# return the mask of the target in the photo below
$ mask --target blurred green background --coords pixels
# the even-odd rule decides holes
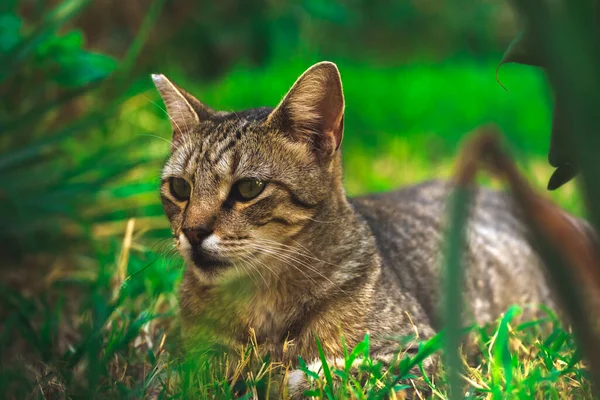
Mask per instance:
[[[181,273],[181,260],[173,254],[167,221],[162,212],[158,193],[159,171],[168,153],[171,130],[160,99],[150,82],[149,73],[163,73],[215,109],[232,110],[277,104],[298,76],[313,63],[323,60],[336,62],[341,72],[346,99],[346,127],[343,147],[346,186],[350,195],[385,190],[428,179],[449,177],[462,139],[480,125],[491,122],[501,127],[510,150],[531,182],[542,191],[552,171],[546,162],[553,102],[541,70],[514,64],[503,66],[498,77],[507,90],[496,80],[496,68],[505,49],[518,32],[518,24],[508,4],[501,0],[455,1],[429,0],[396,1],[380,0],[256,0],[234,1],[151,0],[103,1],[69,0],[1,0],[0,11],[0,243],[4,290],[1,317],[13,321],[0,338],[6,361],[15,349],[14,336],[34,338],[15,351],[48,360],[66,356],[68,347],[85,335],[65,335],[65,325],[78,332],[99,330],[112,318],[115,307],[123,307],[121,317],[136,320],[144,313],[172,315],[176,310],[175,287]],[[579,215],[583,207],[572,182],[547,196]],[[114,291],[121,288],[121,298],[114,304]],[[19,326],[22,317],[32,322]]]

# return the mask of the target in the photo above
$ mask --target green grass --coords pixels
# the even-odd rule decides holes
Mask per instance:
[[[61,398],[65,396],[89,398],[140,398],[151,393],[160,393],[163,398],[230,398],[234,391],[263,393],[279,385],[285,368],[260,358],[251,336],[246,349],[239,349],[241,361],[227,361],[216,355],[190,360],[181,351],[177,333],[175,287],[179,275],[178,262],[144,248],[139,239],[133,239],[130,246],[120,248],[128,258],[127,281],[120,280],[123,257],[111,263],[100,254],[97,276],[57,276],[51,287],[74,286],[79,303],[69,305],[66,298],[51,306],[46,297],[32,301],[6,289],[2,289],[2,300],[15,307],[4,325],[1,338],[2,359],[6,362],[23,349],[19,363],[4,364],[0,379],[0,387],[15,398]],[[572,335],[551,312],[536,321],[519,321],[521,308],[513,307],[495,323],[485,327],[469,327],[469,364],[463,354],[464,372],[460,379],[464,392],[473,399],[536,398],[591,398],[589,383]],[[361,364],[359,377],[349,374],[348,367],[353,360],[368,355],[368,336],[353,349],[347,349],[345,366],[330,366],[329,374],[317,375],[306,370],[313,383],[312,393],[321,398],[344,397],[381,398],[395,389],[400,399],[404,390],[417,390],[423,397],[446,399],[448,390],[444,368],[432,376],[422,376],[411,367],[420,367],[423,357],[438,351],[443,346],[443,333],[421,345],[419,353],[412,358],[404,357],[400,340],[398,370],[386,372],[381,366],[367,358]],[[236,375],[242,383],[233,387],[229,378]]]
[[[156,190],[161,164],[167,154],[170,127],[156,94],[145,76],[133,85],[139,89],[119,107],[116,118],[91,131],[85,141],[70,140],[65,146],[75,160],[91,160],[85,156],[97,147],[128,149],[116,157],[145,160],[94,191],[94,199],[78,214],[91,244],[49,255],[39,254],[28,261],[30,271],[43,270],[16,289],[1,287],[0,296],[3,325],[0,334],[0,389],[7,398],[128,398],[160,393],[166,398],[229,398],[237,391],[250,395],[276,388],[285,369],[257,356],[251,337],[239,363],[211,357],[190,360],[181,352],[177,322],[177,289],[183,263],[173,249]],[[504,91],[495,80],[495,62],[455,60],[437,65],[420,63],[385,69],[355,64],[340,64],[347,101],[344,147],[346,186],[350,194],[385,190],[430,178],[450,176],[460,140],[481,123],[494,122],[505,132],[509,147],[521,163],[524,174],[542,191],[552,170],[546,164],[550,116],[547,92],[540,73],[530,68],[506,66],[500,75],[509,92]],[[460,379],[468,398],[484,399],[515,398],[591,398],[590,387],[570,330],[562,325],[553,314],[534,322],[520,321],[515,307],[493,325],[469,328],[474,356],[465,364]],[[395,389],[400,399],[405,388],[418,387],[422,397],[447,398],[448,385],[444,368],[433,376],[413,375],[423,356],[443,347],[443,335],[421,345],[422,352],[413,359],[400,358],[398,370],[387,372],[366,357],[361,368],[361,379],[355,380],[344,367],[331,366],[325,377],[314,376],[313,394],[324,398],[337,397],[380,398]],[[237,68],[217,83],[188,83],[175,70],[163,72],[211,106],[223,110],[276,104],[298,75],[315,60],[296,60],[259,69]],[[572,182],[549,196],[562,206],[580,215],[584,208]],[[89,174],[110,175],[115,155],[106,162],[86,165]],[[367,352],[368,340],[347,351],[346,362]],[[241,383],[233,387],[229,376],[238,376]]]

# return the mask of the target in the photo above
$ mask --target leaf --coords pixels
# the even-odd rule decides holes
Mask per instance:
[[[6,79],[20,67],[23,61],[27,58],[64,23],[75,16],[79,12],[89,4],[90,0],[64,0],[58,5],[45,15],[44,20],[32,34],[23,39],[8,52],[4,53],[0,58],[0,82]]]
[[[20,32],[22,21],[16,14],[12,13],[7,13],[3,14],[0,14],[0,53],[4,53],[9,51],[17,45],[20,41],[22,37]]]
[[[351,366],[358,357],[362,355],[363,357],[367,358],[369,353],[369,334],[367,333],[364,339],[355,346],[349,356],[345,358],[345,370],[346,372],[350,371]]]
[[[117,63],[113,58],[102,54],[82,51],[74,54],[70,54],[56,58],[60,68],[58,72],[54,77],[55,81],[59,84],[66,87],[78,87],[87,85],[100,80],[104,79],[116,69]]]
[[[507,63],[516,63],[533,66],[542,67],[544,64],[542,55],[539,52],[531,36],[527,30],[520,32],[517,36],[511,43],[505,52],[500,62],[499,67]]]
[[[509,337],[508,324],[522,311],[520,307],[516,306],[511,306],[504,315],[499,325],[495,340],[493,358],[496,365],[502,365],[504,373],[504,378],[507,392],[511,384],[513,375],[512,370],[512,358],[509,346]]]
[[[574,178],[578,173],[578,169],[572,165],[568,164],[564,164],[556,168],[556,169],[550,178],[547,187],[547,189],[551,191],[557,189]]]
[[[507,63],[516,63],[534,66],[541,66],[541,56],[534,51],[535,47],[531,42],[530,36],[525,31],[518,34],[518,35],[511,43],[505,52],[496,69],[496,79],[499,84],[506,90],[506,89],[499,79],[499,71],[502,66]]]
[[[578,169],[574,162],[571,152],[571,148],[567,134],[572,128],[565,119],[565,115],[561,110],[560,104],[562,96],[556,95],[556,102],[552,116],[552,131],[550,135],[550,150],[548,154],[548,160],[552,166],[557,168],[549,179],[547,189],[550,190],[555,190],[571,180],[577,175]],[[515,63],[543,68],[545,68],[547,64],[541,52],[540,47],[535,44],[529,30],[525,29],[512,42],[508,47],[496,69],[496,80],[504,87],[498,76],[501,67],[507,63]]]
[[[333,398],[334,391],[333,384],[333,380],[331,372],[325,355],[320,341],[318,337],[316,337],[316,342],[321,362],[326,383],[326,393],[328,397]]]
[[[154,366],[156,363],[156,357],[153,351],[149,348],[148,347],[147,352],[148,356],[151,364],[152,365]]]
[[[430,339],[425,342],[420,344],[417,354],[413,357],[408,357],[403,359],[400,364],[401,373],[398,380],[396,382],[402,379],[406,379],[406,374],[415,366],[423,362],[427,358],[442,348],[444,343],[444,332],[442,332],[437,334]]]
[[[312,371],[307,367],[306,363],[301,356],[298,356],[299,367],[298,369],[305,373],[306,376],[311,378],[315,380],[319,380],[319,375],[313,371]]]
[[[548,184],[548,190],[555,190],[572,179],[577,175],[579,169],[576,163],[569,134],[573,124],[569,121],[561,102],[562,97],[557,94],[553,113],[551,137],[548,158],[549,163],[553,166],[557,168],[551,177]]]
[[[51,36],[36,49],[36,57],[44,59],[42,58],[50,57],[54,58],[58,56],[72,54],[80,52],[83,47],[84,40],[83,35],[80,30],[73,30],[62,36]]]
[[[302,394],[308,398],[319,398],[321,394],[321,393],[319,390],[315,389],[311,390],[307,390]]]
[[[572,124],[566,120],[566,115],[560,106],[562,96],[557,95],[553,112],[552,126],[550,148],[548,156],[549,163],[553,166],[557,168],[549,180],[547,187],[548,191],[557,189],[575,177],[579,171],[574,159],[568,134],[571,130]],[[504,54],[496,70],[496,80],[503,86],[498,77],[501,66],[507,63],[516,63],[544,68],[547,66],[539,46],[536,45],[528,29],[524,29],[512,42]]]

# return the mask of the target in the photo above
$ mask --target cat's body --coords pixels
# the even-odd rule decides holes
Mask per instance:
[[[167,107],[174,129],[172,154],[163,172],[162,200],[180,251],[188,263],[180,291],[182,324],[190,349],[214,341],[228,345],[247,344],[250,329],[254,330],[258,342],[277,359],[295,362],[299,354],[308,360],[318,358],[316,336],[322,341],[327,355],[334,359],[342,355],[341,333],[350,347],[370,331],[373,356],[386,360],[397,350],[397,336],[417,334],[426,339],[439,330],[440,274],[446,204],[450,188],[446,183],[432,182],[390,193],[347,199],[342,186],[340,145],[342,140],[344,103],[339,73],[332,63],[321,63],[312,67],[299,79],[276,109],[264,108],[237,113],[215,112],[160,75],[153,77]],[[498,317],[510,304],[553,304],[538,258],[528,243],[526,231],[506,194],[480,189],[471,212],[465,256],[467,267],[464,291],[468,311],[465,315],[482,324]],[[302,383],[296,375],[289,384],[301,394]]]
[[[350,346],[361,340],[366,332],[371,332],[373,350],[390,355],[397,350],[398,337],[418,334],[422,338],[430,337],[441,328],[440,308],[441,260],[445,230],[445,208],[451,187],[446,183],[434,181],[392,192],[353,198],[336,211],[337,218],[316,214],[313,222],[286,245],[297,246],[296,255],[299,267],[308,263],[313,270],[290,270],[284,277],[265,274],[246,281],[241,289],[235,279],[227,287],[200,282],[188,268],[181,290],[181,303],[185,327],[191,333],[211,313],[209,326],[221,340],[230,344],[246,344],[250,327],[255,331],[259,343],[264,344],[277,359],[296,361],[298,353],[307,359],[318,358],[315,337],[319,338],[332,353],[342,354],[340,331]],[[468,228],[468,239],[465,260],[468,265],[464,295],[468,310],[466,319],[481,324],[494,320],[512,304],[553,306],[554,302],[537,256],[528,243],[526,229],[513,210],[511,199],[506,194],[480,188],[477,193]],[[292,261],[290,253],[282,253],[281,258],[267,260],[273,264],[285,264]],[[238,298],[223,303],[231,292]],[[283,354],[285,341],[293,341]]]

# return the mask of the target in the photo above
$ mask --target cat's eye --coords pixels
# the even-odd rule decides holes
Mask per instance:
[[[239,181],[235,184],[234,189],[237,193],[237,197],[242,201],[247,201],[252,199],[260,195],[266,186],[266,182],[256,179],[251,178],[247,179],[243,179]]]
[[[190,197],[191,191],[191,187],[189,183],[185,179],[181,178],[171,178],[170,183],[170,189],[171,193],[177,200],[182,201],[187,201]]]

